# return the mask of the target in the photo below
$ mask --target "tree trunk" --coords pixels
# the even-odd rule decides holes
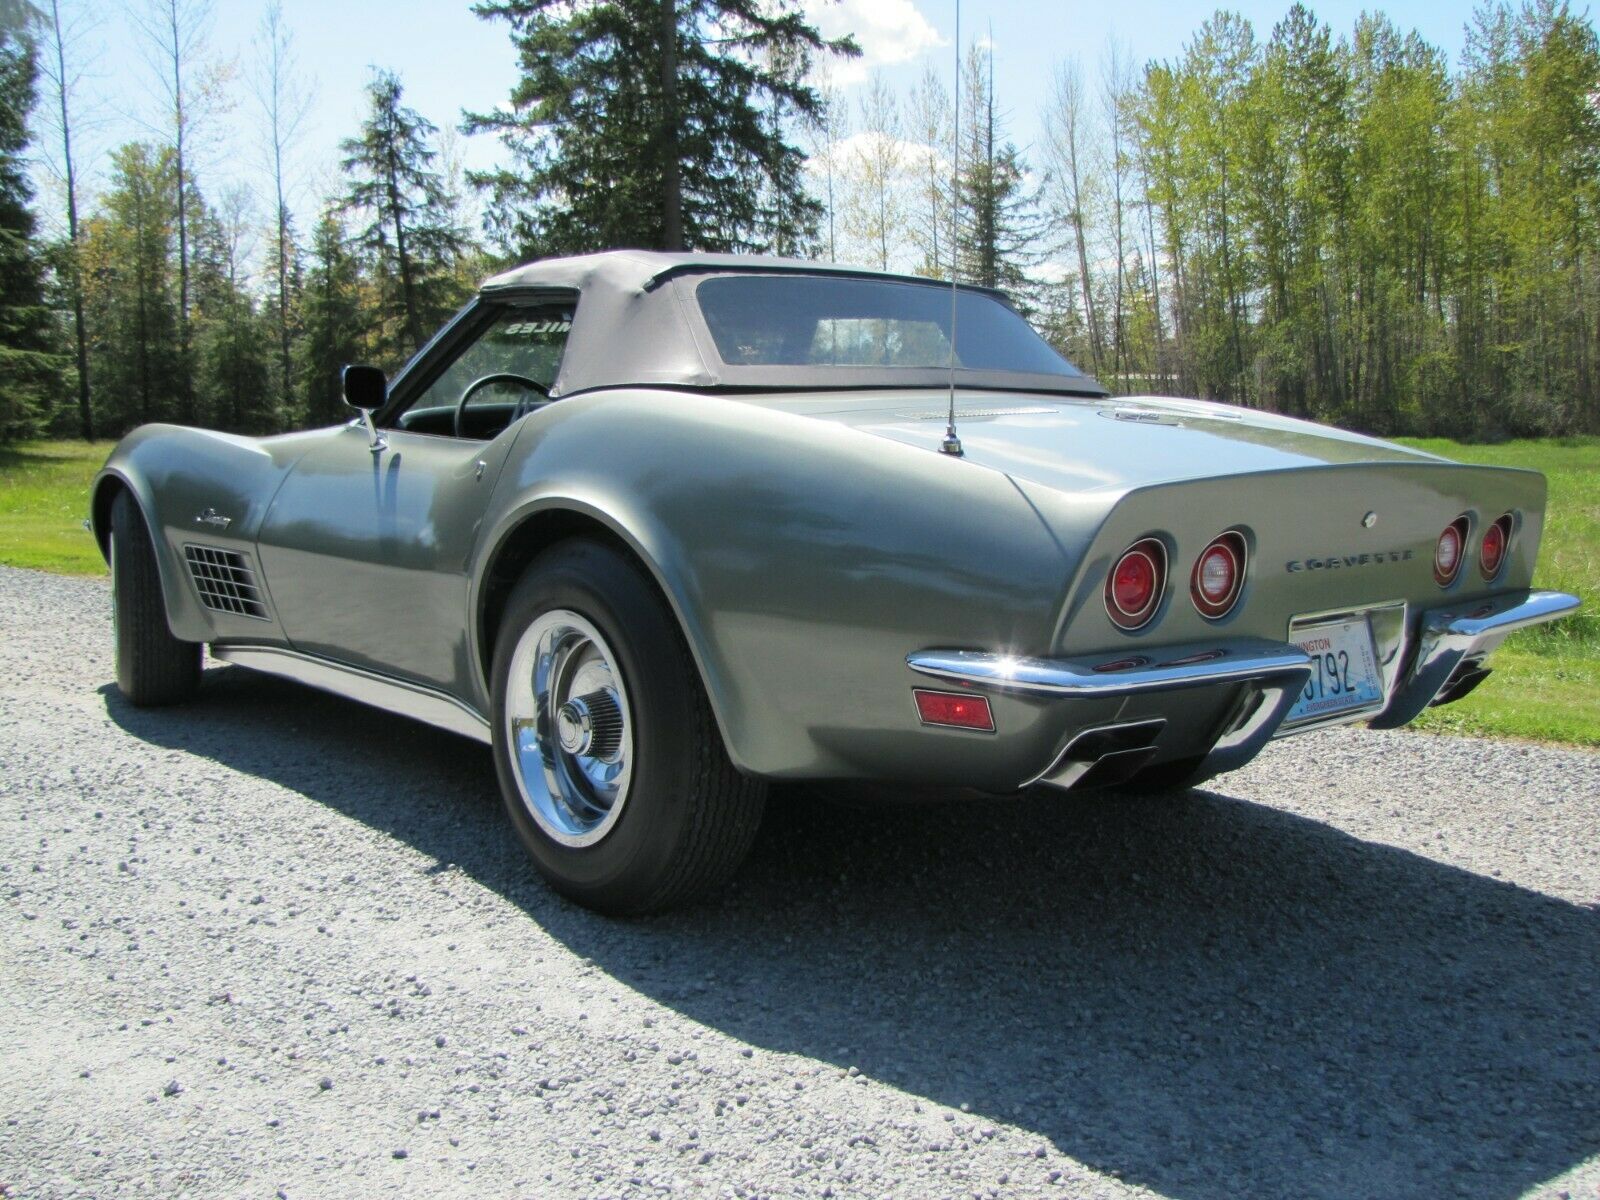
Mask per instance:
[[[1154,224],[1154,206],[1150,199],[1150,189],[1148,168],[1141,166],[1141,193],[1143,197],[1150,257],[1150,269],[1152,289],[1152,307],[1153,329],[1155,341],[1151,374],[1163,376],[1161,391],[1166,393],[1164,363],[1164,334],[1161,304],[1161,290],[1159,257]]]
[[[58,0],[51,0],[51,13],[56,52],[58,95],[60,110],[70,252],[70,275],[78,385],[80,431],[84,440],[92,442],[94,435],[86,328],[84,310],[74,164],[71,141],[71,127],[68,110],[67,82]]]
[[[291,338],[289,313],[288,252],[288,216],[283,194],[281,168],[281,155],[275,151],[277,184],[277,236],[280,350],[282,418],[287,421],[293,408]]]
[[[185,139],[185,117],[182,86],[182,50],[176,0],[168,0],[171,19],[175,150],[176,160],[177,218],[179,245],[179,417],[181,422],[192,423],[195,416],[190,347],[191,339],[189,301],[189,253],[187,216]]]
[[[675,0],[661,0],[661,83],[663,102],[663,127],[661,131],[663,151],[663,213],[662,250],[681,251],[685,249],[682,215],[682,195],[678,140],[677,85],[677,48],[678,26]]]
[[[411,263],[406,247],[397,169],[392,140],[386,150],[386,183],[396,242],[396,258],[401,279],[402,301],[406,317],[406,329],[411,341],[411,351],[415,352],[424,343],[423,328],[417,309]]]

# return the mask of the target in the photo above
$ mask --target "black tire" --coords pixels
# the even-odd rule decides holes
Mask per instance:
[[[153,542],[139,505],[125,489],[116,496],[111,508],[111,532],[113,599],[117,686],[130,703],[139,706],[160,706],[180,703],[191,698],[200,686],[203,646],[178,639],[170,632]]]
[[[767,789],[765,783],[741,775],[731,764],[697,671],[676,621],[640,568],[619,551],[595,541],[573,539],[546,550],[528,568],[510,596],[499,627],[492,670],[494,759],[509,819],[540,872],[556,891],[590,908],[612,915],[642,915],[679,905],[728,881],[745,857],[759,828]],[[519,640],[542,615],[560,610],[577,614],[592,624],[609,645],[629,703],[632,738],[631,780],[615,823],[593,844],[573,847],[555,839],[536,821],[520,793],[506,716],[511,663]]]

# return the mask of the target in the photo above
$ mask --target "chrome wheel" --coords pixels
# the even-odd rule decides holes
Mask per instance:
[[[522,805],[544,833],[562,845],[580,847],[597,843],[614,827],[628,798],[634,745],[628,695],[613,652],[594,625],[575,612],[556,608],[539,615],[521,635],[511,658],[504,705],[506,743]]]

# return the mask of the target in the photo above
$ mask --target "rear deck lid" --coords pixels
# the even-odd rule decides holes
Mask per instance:
[[[1378,440],[1286,417],[1201,401],[1143,397],[1096,400],[1014,393],[958,393],[957,427],[967,460],[1041,485],[1071,491],[1122,489],[1170,481],[1321,465],[1378,462],[1439,462],[1435,456]],[[841,393],[763,397],[760,402],[937,453],[944,434],[947,397],[922,390],[902,393]]]

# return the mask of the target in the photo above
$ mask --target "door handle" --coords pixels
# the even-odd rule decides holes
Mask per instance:
[[[474,465],[474,476],[476,480],[481,480],[486,470],[487,464],[484,459],[478,459]]]

